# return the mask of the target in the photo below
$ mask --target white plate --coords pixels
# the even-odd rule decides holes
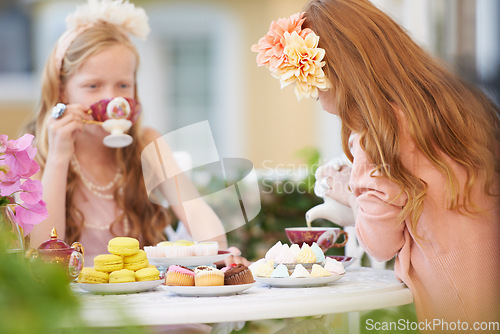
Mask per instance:
[[[256,282],[274,287],[310,287],[323,286],[342,278],[344,274],[335,274],[325,277],[318,277],[296,278],[289,277],[287,278],[273,278],[255,277]]]
[[[158,267],[164,267],[166,268],[171,265],[179,265],[187,267],[191,267],[205,265],[211,265],[215,262],[221,261],[230,255],[230,251],[219,251],[219,254],[207,256],[199,256],[177,257],[148,257],[149,263],[154,265]]]
[[[142,292],[150,290],[164,283],[163,279],[159,280],[149,281],[134,282],[124,283],[107,283],[97,284],[79,283],[75,283],[76,286],[84,290],[97,294],[121,294]]]
[[[182,296],[198,297],[205,296],[222,296],[233,295],[244,291],[252,287],[256,283],[251,283],[247,284],[232,285],[214,286],[169,286],[165,285],[161,287],[168,291],[176,294]]]

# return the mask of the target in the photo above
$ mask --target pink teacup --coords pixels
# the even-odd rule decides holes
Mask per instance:
[[[295,227],[291,228],[285,228],[286,234],[291,243],[295,243],[301,245],[305,243],[311,246],[315,241],[325,253],[329,249],[335,247],[343,247],[346,243],[348,239],[348,236],[346,232],[339,228],[333,227]],[[336,243],[336,242],[340,235],[344,235],[344,241],[341,243]]]

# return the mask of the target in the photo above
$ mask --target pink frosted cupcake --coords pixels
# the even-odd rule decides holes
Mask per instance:
[[[166,276],[166,280],[165,284],[172,286],[194,286],[195,282],[194,280],[195,276],[194,271],[186,267],[177,265],[171,265],[168,269]]]

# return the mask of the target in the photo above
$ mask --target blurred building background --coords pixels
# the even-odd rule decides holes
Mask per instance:
[[[278,81],[270,76],[267,70],[256,66],[255,55],[249,48],[267,31],[271,21],[301,11],[307,0],[132,0],[135,4],[143,7],[149,15],[152,32],[146,42],[140,41],[136,43],[141,54],[141,67],[139,77],[139,93],[144,106],[144,122],[164,133],[192,123],[208,119],[212,127],[220,155],[244,157],[252,160],[257,167],[293,166],[302,162],[296,152],[305,147],[318,148],[325,160],[341,155],[338,119],[320,110],[319,104],[313,101],[297,101],[291,87],[280,90]],[[498,104],[499,100],[500,54],[500,0],[373,0],[374,3],[403,25],[422,46],[445,61],[465,78],[483,87]],[[52,0],[0,0],[0,133],[8,134],[10,138],[18,137],[23,125],[30,117],[38,101],[40,71],[55,42],[65,28],[64,16],[84,1]]]

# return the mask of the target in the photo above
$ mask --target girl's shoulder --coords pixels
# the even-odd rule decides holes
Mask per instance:
[[[147,145],[155,140],[160,137],[161,137],[161,135],[158,131],[153,128],[149,127],[145,127],[142,129],[141,136],[143,141],[145,145]]]

